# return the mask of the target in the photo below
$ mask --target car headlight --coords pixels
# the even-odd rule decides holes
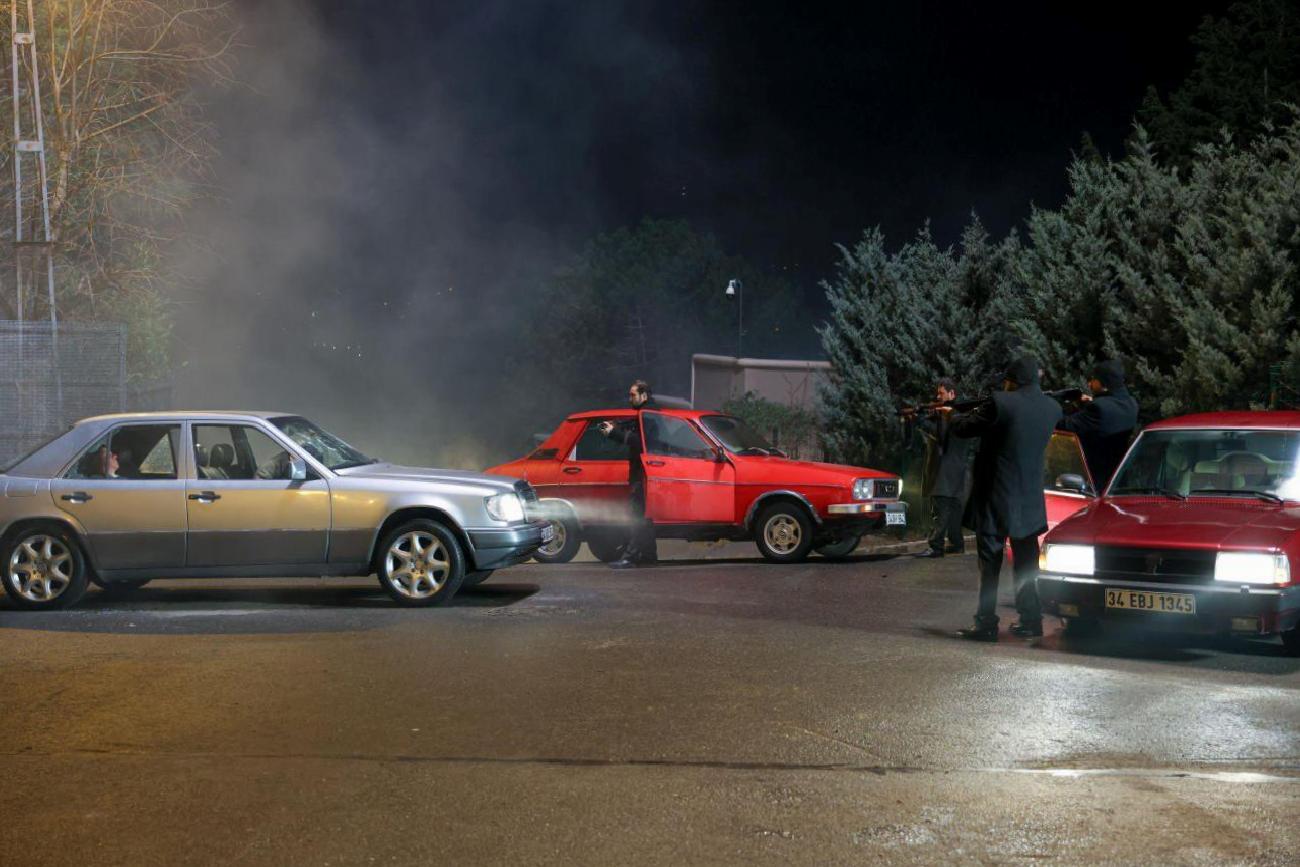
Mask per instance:
[[[1259,552],[1219,552],[1215,558],[1215,581],[1244,584],[1287,584],[1290,580],[1289,560],[1285,554],[1279,554]]]
[[[1090,545],[1048,544],[1041,550],[1038,567],[1043,571],[1079,575],[1093,575],[1095,571],[1094,547]]]
[[[515,522],[524,520],[524,509],[523,502],[516,493],[505,493],[486,498],[486,508],[489,516],[494,520],[506,522]]]
[[[855,500],[868,500],[873,498],[874,490],[874,479],[857,479],[853,482],[852,495]]]

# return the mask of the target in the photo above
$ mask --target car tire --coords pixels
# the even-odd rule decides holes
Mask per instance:
[[[1286,631],[1281,634],[1283,645],[1289,656],[1300,656],[1300,625]]]
[[[0,552],[0,566],[3,570],[3,584],[5,592],[17,607],[32,610],[51,610],[71,607],[85,595],[89,582],[89,569],[79,541],[68,527],[56,523],[30,525],[10,535]],[[38,566],[50,571],[34,579],[32,566]]]
[[[491,577],[495,570],[478,570],[467,574],[464,579],[461,585],[462,589],[465,588],[477,586]]]
[[[815,548],[816,552],[825,558],[831,560],[840,560],[845,559],[854,553],[861,542],[864,533],[856,533],[832,543]]]
[[[574,559],[582,545],[581,531],[575,518],[570,514],[552,521],[556,535],[552,542],[538,548],[532,555],[535,562],[547,564],[566,563]]]
[[[626,547],[626,540],[614,534],[598,533],[593,533],[588,535],[585,541],[592,555],[602,562],[608,563],[616,561],[622,557]]]
[[[91,576],[89,581],[105,593],[124,593],[136,591],[149,584],[152,579],[137,579],[106,582],[96,576]]]
[[[811,518],[803,506],[783,500],[761,510],[754,525],[755,542],[761,554],[770,561],[782,563],[802,562],[807,557],[813,542],[813,527]]]
[[[388,533],[379,547],[376,572],[381,587],[399,605],[410,607],[442,606],[453,598],[464,582],[467,574],[465,555],[454,533],[442,523],[429,519],[417,519],[402,524]]]

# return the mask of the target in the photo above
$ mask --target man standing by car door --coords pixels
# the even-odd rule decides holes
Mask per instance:
[[[1063,415],[1059,404],[1040,390],[1038,361],[1026,355],[1011,362],[1005,374],[1003,390],[967,413],[955,415],[950,424],[953,435],[980,438],[974,466],[972,491],[967,511],[967,523],[976,533],[980,580],[978,608],[973,625],[957,633],[963,638],[982,641],[997,641],[999,619],[996,612],[999,577],[1006,542],[1009,538],[1014,562],[1015,599],[1020,621],[1009,630],[1018,637],[1034,637],[1042,635],[1042,616],[1035,582],[1038,565],[1038,536],[1048,528],[1043,491],[1045,452],[1055,427]]]
[[[657,408],[649,385],[644,380],[636,380],[629,388],[628,398],[630,406],[638,411],[637,415],[625,422],[604,421],[599,428],[605,436],[626,445],[629,465],[629,524],[626,547],[621,558],[611,563],[611,568],[622,569],[657,565],[657,547],[653,525],[646,517],[646,488],[645,471],[642,462],[642,438],[640,420],[641,411]]]
[[[963,509],[969,486],[970,452],[972,440],[953,435],[951,428],[951,405],[956,399],[956,388],[952,380],[944,378],[937,383],[935,397],[939,406],[919,421],[918,426],[925,443],[926,452],[922,475],[922,494],[927,499],[932,526],[928,549],[916,556],[936,558],[948,553],[964,553],[964,540],[961,524]]]
[[[1126,388],[1124,366],[1120,360],[1108,360],[1095,365],[1088,384],[1093,396],[1083,398],[1083,403],[1079,410],[1064,417],[1057,425],[1058,429],[1075,433],[1079,439],[1089,471],[1099,492],[1104,490],[1124,456],[1137,423],[1138,407],[1136,400]]]

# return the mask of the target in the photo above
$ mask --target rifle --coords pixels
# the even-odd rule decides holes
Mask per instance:
[[[914,420],[918,415],[935,413],[942,408],[950,408],[954,412],[968,412],[987,402],[991,398],[985,397],[948,401],[938,401],[914,405],[905,406],[898,409],[897,416],[904,421]]]

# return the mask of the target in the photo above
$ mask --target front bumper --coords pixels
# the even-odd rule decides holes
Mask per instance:
[[[1268,635],[1295,628],[1300,620],[1300,587],[1253,587],[1175,584],[1060,575],[1045,573],[1038,576],[1038,589],[1044,612],[1052,615],[1133,624],[1160,630],[1209,634],[1234,633],[1248,635]],[[1105,607],[1106,588],[1192,595],[1195,599],[1195,614],[1184,614]]]
[[[469,555],[473,561],[475,570],[499,569],[520,563],[529,558],[543,543],[543,533],[552,527],[549,522],[538,522],[523,526],[503,529],[472,529],[467,531],[470,547]]]
[[[893,500],[889,501],[872,500],[849,503],[840,503],[832,504],[827,507],[827,514],[829,518],[841,518],[846,517],[867,518],[876,523],[884,522],[888,514],[903,514],[903,525],[906,523],[907,506],[905,502]]]

